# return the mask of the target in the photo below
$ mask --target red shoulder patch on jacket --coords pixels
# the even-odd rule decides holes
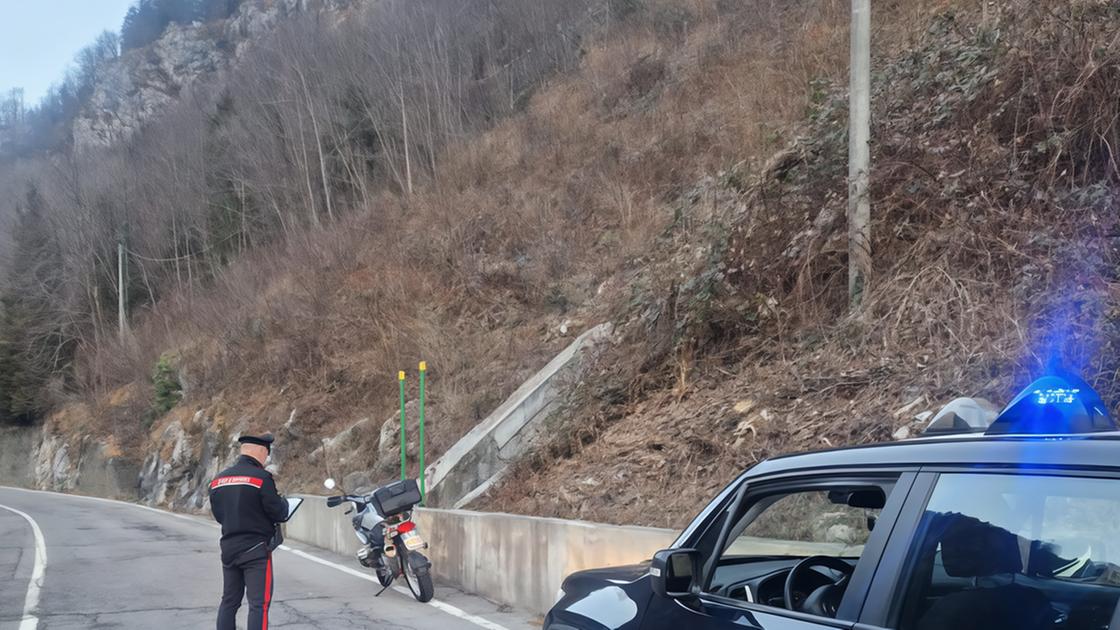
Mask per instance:
[[[228,476],[226,477],[220,477],[213,480],[210,485],[210,489],[213,490],[222,487],[233,485],[245,485],[254,487],[260,489],[264,483],[262,479],[249,476]]]

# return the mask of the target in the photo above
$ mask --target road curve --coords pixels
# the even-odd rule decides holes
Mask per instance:
[[[213,627],[221,589],[217,528],[205,519],[168,513],[135,505],[89,498],[0,487],[0,511],[0,630],[98,630],[121,629],[196,630]],[[365,578],[353,560],[302,545],[289,545],[275,554],[276,585],[270,616],[270,628],[434,630],[523,630],[540,626],[527,616],[499,608],[484,600],[438,585],[436,605],[423,605],[392,589],[374,599],[378,587]],[[25,611],[36,562],[37,535],[21,513],[31,518],[41,531],[46,560],[36,605]],[[245,606],[238,622],[244,626]]]

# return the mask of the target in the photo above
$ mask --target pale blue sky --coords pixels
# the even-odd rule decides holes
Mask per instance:
[[[134,0],[0,0],[0,90],[6,93],[9,88],[22,87],[25,91],[25,101],[28,106],[38,103],[51,84],[59,82],[79,50],[91,42],[105,29],[118,32],[125,13]]]

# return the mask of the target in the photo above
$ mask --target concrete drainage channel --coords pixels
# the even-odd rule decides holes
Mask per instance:
[[[446,509],[418,509],[414,518],[431,547],[428,553],[436,577],[465,591],[531,613],[542,615],[552,606],[565,576],[582,569],[639,563],[650,559],[655,551],[670,546],[678,532],[649,528],[610,526],[573,521]],[[502,479],[510,464],[548,431],[571,389],[579,384],[588,358],[610,339],[613,327],[604,323],[583,333],[427,469],[429,504],[458,508],[467,504]],[[327,508],[323,497],[307,496],[300,513],[286,526],[288,538],[347,555],[354,555],[359,543],[342,508]]]
[[[415,520],[431,546],[428,552],[437,578],[476,595],[543,616],[552,605],[563,579],[569,574],[582,569],[638,563],[648,560],[656,550],[669,547],[678,534],[674,531],[650,528],[611,526],[564,520],[456,510],[422,509],[416,511]],[[359,543],[342,508],[327,508],[323,497],[305,496],[306,500],[295,518],[286,527],[287,538],[343,554],[354,555]]]

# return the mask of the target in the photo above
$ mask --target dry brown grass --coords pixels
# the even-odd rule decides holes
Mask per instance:
[[[1107,400],[1120,401],[1118,260],[1114,246],[1117,173],[1114,154],[1120,110],[1113,95],[1120,86],[1115,8],[1107,2],[1010,2],[985,17],[980,11],[942,12],[951,2],[900,9],[888,44],[875,114],[875,279],[870,301],[861,313],[847,314],[843,88],[823,95],[812,121],[772,172],[754,172],[731,185],[714,183],[686,208],[696,216],[692,228],[728,226],[726,247],[707,250],[717,256],[682,266],[685,278],[672,278],[662,256],[652,260],[657,317],[635,319],[629,343],[608,359],[597,389],[574,402],[572,432],[521,464],[517,480],[478,504],[481,508],[679,527],[728,480],[754,462],[777,453],[885,440],[899,427],[920,428],[912,415],[963,395],[1004,401],[1056,356],[1088,377]],[[711,285],[689,286],[685,279],[712,276]]]
[[[847,2],[794,1],[650,0],[647,8],[589,42],[579,71],[556,79],[532,98],[525,112],[451,148],[441,157],[439,175],[406,200],[385,194],[361,214],[250,253],[225,269],[207,289],[172,295],[138,318],[133,340],[123,345],[107,339],[83,355],[82,378],[100,398],[124,382],[143,390],[158,355],[174,352],[189,388],[184,407],[207,407],[219,427],[231,428],[241,421],[275,428],[295,408],[308,445],[362,417],[387,418],[396,406],[396,371],[429,361],[433,399],[447,422],[433,438],[436,455],[480,419],[566,342],[554,330],[566,318],[588,326],[615,317],[627,333],[625,374],[643,376],[591,392],[596,400],[630,400],[626,413],[648,416],[675,408],[674,423],[640,427],[617,423],[622,412],[608,404],[582,409],[561,458],[590,445],[604,457],[621,458],[641,446],[627,442],[637,435],[687,433],[688,454],[675,461],[653,453],[702,487],[747,460],[730,459],[711,465],[699,462],[720,452],[720,442],[686,421],[719,413],[718,395],[697,411],[698,393],[715,386],[713,362],[723,369],[746,356],[766,356],[797,372],[787,354],[805,351],[785,342],[805,320],[820,326],[834,311],[835,295],[820,287],[833,281],[839,259],[826,251],[804,263],[806,282],[789,285],[813,299],[780,297],[766,330],[782,342],[759,350],[756,338],[728,327],[720,343],[676,349],[673,295],[710,260],[713,225],[730,220],[743,201],[700,190],[702,210],[681,212],[683,201],[707,177],[723,172],[746,179],[792,141],[821,80],[842,83],[847,62]],[[951,1],[882,3],[879,45],[890,52],[909,48],[933,12]],[[881,317],[909,321],[942,307],[916,303]],[[633,309],[648,306],[662,314],[651,333]],[[135,415],[102,413],[106,429],[136,421]],[[557,513],[570,516],[574,504],[558,504]],[[783,213],[790,199],[772,206]]]

